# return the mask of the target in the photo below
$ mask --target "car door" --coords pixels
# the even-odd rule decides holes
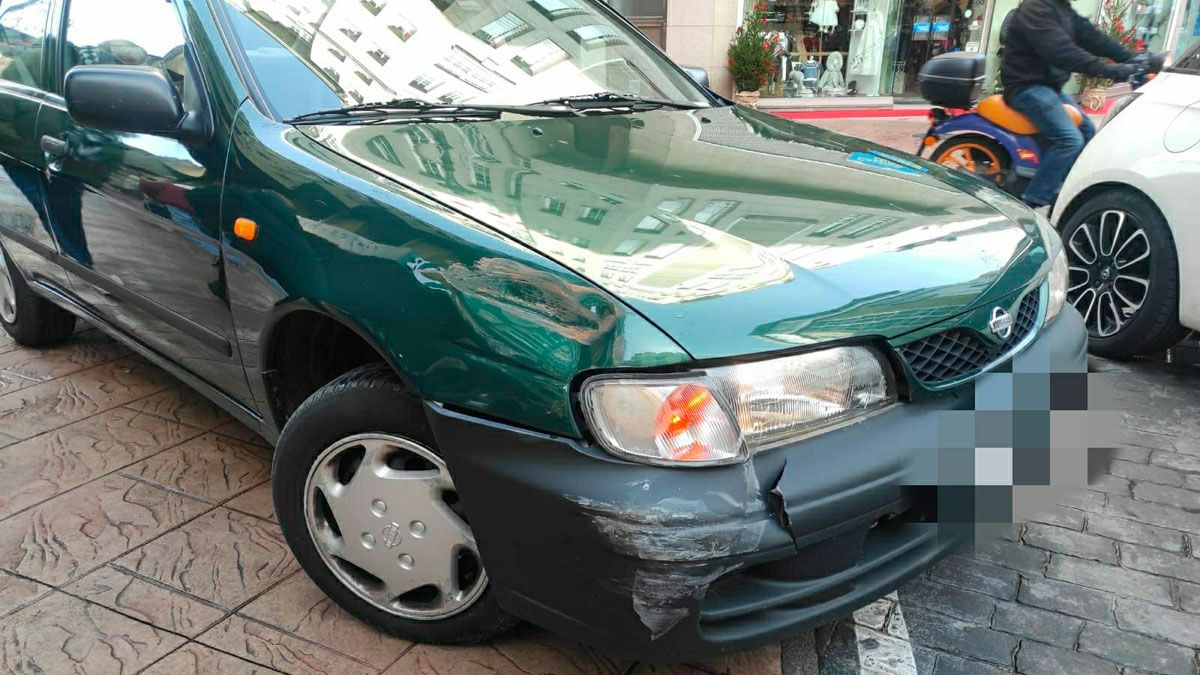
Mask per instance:
[[[79,298],[107,321],[226,393],[247,403],[251,398],[237,353],[227,296],[220,236],[219,207],[226,146],[220,137],[205,143],[185,143],[165,136],[105,131],[76,124],[64,109],[46,107],[36,130],[44,151],[50,177],[48,213]],[[142,66],[161,69],[176,86],[187,108],[212,111],[205,98],[202,74],[189,50],[185,28],[175,3],[163,0],[67,0],[60,41],[57,85],[61,91],[63,77],[72,67],[96,65]]]
[[[52,8],[52,0],[0,0],[0,237],[8,254],[27,275],[53,279],[61,285],[67,285],[65,277],[52,262],[57,247],[46,221],[44,204],[45,186],[41,153],[35,132],[36,120],[47,100],[54,106],[62,102],[49,92],[45,54],[47,50],[44,39]]]

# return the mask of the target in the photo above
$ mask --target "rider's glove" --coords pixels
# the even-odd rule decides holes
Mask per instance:
[[[1151,73],[1159,73],[1164,68],[1167,55],[1166,51],[1161,53],[1151,54],[1149,58],[1148,68]]]
[[[1144,67],[1135,65],[1131,63],[1126,63],[1122,64],[1109,64],[1103,77],[1119,82],[1123,82],[1128,80],[1143,69]]]

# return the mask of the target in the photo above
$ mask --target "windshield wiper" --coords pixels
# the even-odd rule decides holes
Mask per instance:
[[[537,106],[566,106],[578,111],[591,111],[606,110],[640,112],[656,110],[667,108],[686,110],[694,110],[709,107],[701,104],[653,99],[631,95],[619,94],[611,92],[600,92],[600,93],[552,99],[531,104]]]
[[[578,112],[564,105],[554,108],[552,104],[539,104],[508,106],[504,105],[442,104],[415,98],[402,98],[388,101],[367,103],[307,113],[292,118],[286,121],[293,124],[327,122],[372,121],[386,119],[470,118],[495,119],[505,113],[550,117],[577,116]]]

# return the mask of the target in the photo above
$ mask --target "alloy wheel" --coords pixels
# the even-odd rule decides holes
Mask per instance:
[[[3,250],[0,248],[0,320],[11,325],[16,323],[16,305],[17,301],[13,273]]]
[[[1151,254],[1149,237],[1133,215],[1121,210],[1104,210],[1082,220],[1073,232],[1065,238],[1070,272],[1067,298],[1083,315],[1090,335],[1094,338],[1106,338],[1115,335],[1137,315],[1150,294]]]
[[[323,561],[339,580],[360,597],[381,610],[408,619],[432,621],[453,616],[473,606],[488,585],[472,532],[462,513],[457,494],[445,463],[435,453],[405,438],[387,434],[363,434],[342,440],[323,451],[310,471],[305,487],[305,514],[309,532]]]

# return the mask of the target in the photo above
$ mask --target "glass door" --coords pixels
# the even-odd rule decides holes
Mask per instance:
[[[892,94],[900,98],[920,98],[917,76],[922,66],[931,58],[946,53],[960,51],[982,52],[986,39],[982,29],[989,5],[988,0],[905,0],[901,10],[892,89]]]

